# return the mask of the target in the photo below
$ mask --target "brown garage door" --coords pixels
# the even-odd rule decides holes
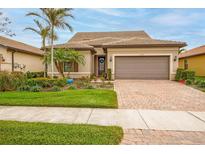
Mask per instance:
[[[115,79],[169,79],[169,57],[167,56],[122,56],[124,57],[120,56],[119,57],[115,57]]]

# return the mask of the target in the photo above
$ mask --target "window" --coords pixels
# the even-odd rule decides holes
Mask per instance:
[[[78,64],[77,63],[65,62],[64,63],[64,72],[78,72]]]
[[[72,72],[73,70],[72,63],[68,62],[64,62],[64,72]]]
[[[188,60],[186,58],[184,61],[184,69],[188,69]]]

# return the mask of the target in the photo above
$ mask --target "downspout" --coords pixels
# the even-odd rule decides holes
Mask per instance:
[[[14,72],[14,55],[15,51],[12,51],[12,72]]]

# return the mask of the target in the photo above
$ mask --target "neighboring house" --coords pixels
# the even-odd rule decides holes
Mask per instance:
[[[108,69],[111,69],[113,79],[163,79],[168,80],[174,79],[178,65],[178,50],[182,47],[186,46],[186,43],[182,42],[171,41],[152,39],[146,32],[142,31],[123,31],[119,32],[79,32],[74,35],[67,43],[55,45],[54,48],[71,48],[79,51],[85,56],[86,64],[77,66],[76,63],[73,67],[71,63],[64,63],[64,72],[71,71],[70,76],[74,78],[84,76],[88,76],[92,74],[99,76],[107,72]],[[55,68],[56,75],[58,74]]]
[[[179,67],[185,69],[187,69],[195,71],[196,75],[199,76],[205,76],[205,46],[202,46],[195,48],[188,51],[184,52],[180,54],[179,55]]]
[[[24,72],[28,71],[35,72],[40,71],[44,71],[43,58],[43,51],[37,48],[20,42],[10,39],[0,36],[0,71],[7,71],[11,72],[14,71],[20,71]]]

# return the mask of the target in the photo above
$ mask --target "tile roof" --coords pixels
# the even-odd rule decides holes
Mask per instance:
[[[108,42],[110,43],[104,43],[103,46],[106,47],[123,46],[149,46],[147,45],[152,46],[174,46],[183,47],[187,44],[183,42],[172,41],[166,40],[151,39],[143,38],[132,37],[132,38],[123,39],[118,41]]]
[[[77,43],[70,43],[60,44],[54,45],[54,48],[64,48],[79,49],[89,49],[87,50],[93,49],[93,46],[91,46],[87,44],[80,43],[76,42]],[[49,45],[48,48],[50,47]]]
[[[20,52],[31,53],[29,54],[43,55],[43,51],[38,48],[31,46],[21,42],[17,41],[4,37],[0,36],[0,45],[4,46],[8,48],[13,49]]]
[[[201,55],[205,55],[205,45],[195,48],[192,49],[184,52],[180,54],[179,53],[179,58],[183,58],[195,56]]]
[[[150,37],[146,32],[142,31],[116,31],[114,32],[79,32],[74,35],[68,42],[77,41],[81,41],[90,40],[94,39],[107,37],[118,38],[126,38],[135,37],[146,38],[150,38]]]
[[[166,40],[162,40],[152,39],[146,32],[142,31],[120,31],[116,32],[79,32],[74,35],[68,42],[63,45],[68,46],[71,44],[75,44],[79,46],[79,49],[81,46],[88,45],[93,47],[133,47],[139,47],[144,46],[148,47],[159,46],[167,46],[182,47],[186,46],[186,43],[184,42],[170,41]]]

